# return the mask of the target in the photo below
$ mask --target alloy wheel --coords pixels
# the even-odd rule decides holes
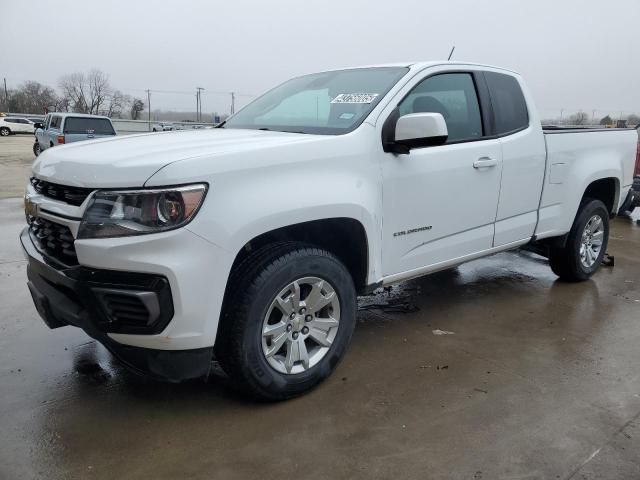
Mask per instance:
[[[588,221],[585,226],[581,237],[580,252],[580,260],[583,266],[587,268],[592,268],[596,261],[598,260],[603,243],[605,231],[604,227],[604,223],[602,219],[599,215],[593,215]]]
[[[338,331],[340,319],[340,304],[338,296],[333,287],[328,281],[317,277],[305,277],[293,281],[279,292],[270,305],[263,322],[262,335],[262,349],[266,359],[272,368],[283,374],[298,374],[306,371],[322,360],[330,349]]]

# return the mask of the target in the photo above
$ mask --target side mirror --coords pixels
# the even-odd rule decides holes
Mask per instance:
[[[444,144],[448,137],[448,131],[445,119],[440,113],[417,113],[400,116],[397,108],[387,120],[383,128],[383,149],[387,152],[407,154],[412,148],[416,148],[440,145]]]
[[[35,122],[34,125],[34,131],[35,129],[39,129],[43,128],[43,124],[38,122]]]

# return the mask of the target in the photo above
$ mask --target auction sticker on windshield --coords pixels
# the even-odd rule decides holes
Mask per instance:
[[[379,94],[363,93],[354,93],[348,94],[344,93],[336,96],[330,103],[356,104],[369,104],[373,102],[378,95]]]

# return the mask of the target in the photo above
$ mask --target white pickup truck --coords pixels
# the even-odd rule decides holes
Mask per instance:
[[[519,75],[507,70],[468,63],[432,62],[335,70],[295,78],[266,93],[215,129],[135,135],[71,144],[44,151],[34,164],[25,199],[28,224],[20,238],[28,260],[28,285],[38,312],[52,329],[69,324],[82,328],[134,370],[172,381],[207,375],[214,357],[234,381],[250,394],[263,399],[285,399],[308,391],[330,374],[347,349],[355,325],[356,295],[502,251],[532,245],[548,255],[553,272],[567,281],[586,280],[597,271],[607,248],[610,218],[620,208],[633,181],[637,136],[633,130],[543,130],[530,93]]]

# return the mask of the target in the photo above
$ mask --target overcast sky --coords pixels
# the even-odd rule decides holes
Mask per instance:
[[[144,89],[193,92],[196,86],[205,87],[204,111],[228,109],[228,96],[214,92],[259,93],[292,76],[328,68],[409,60],[436,60],[446,58],[452,45],[456,45],[454,59],[493,64],[516,70],[525,76],[544,116],[557,115],[562,107],[566,115],[580,109],[600,115],[640,112],[640,0],[454,0],[438,1],[418,0],[364,1],[342,0],[232,0],[228,1],[164,0],[54,0],[0,0],[0,31],[4,40],[0,61],[0,77],[6,77],[10,88],[28,79],[56,86],[60,75],[96,67],[107,73],[113,86],[133,95],[145,96]],[[166,108],[187,108],[196,102],[192,94],[154,93],[151,102]],[[250,98],[239,96],[240,104]]]

